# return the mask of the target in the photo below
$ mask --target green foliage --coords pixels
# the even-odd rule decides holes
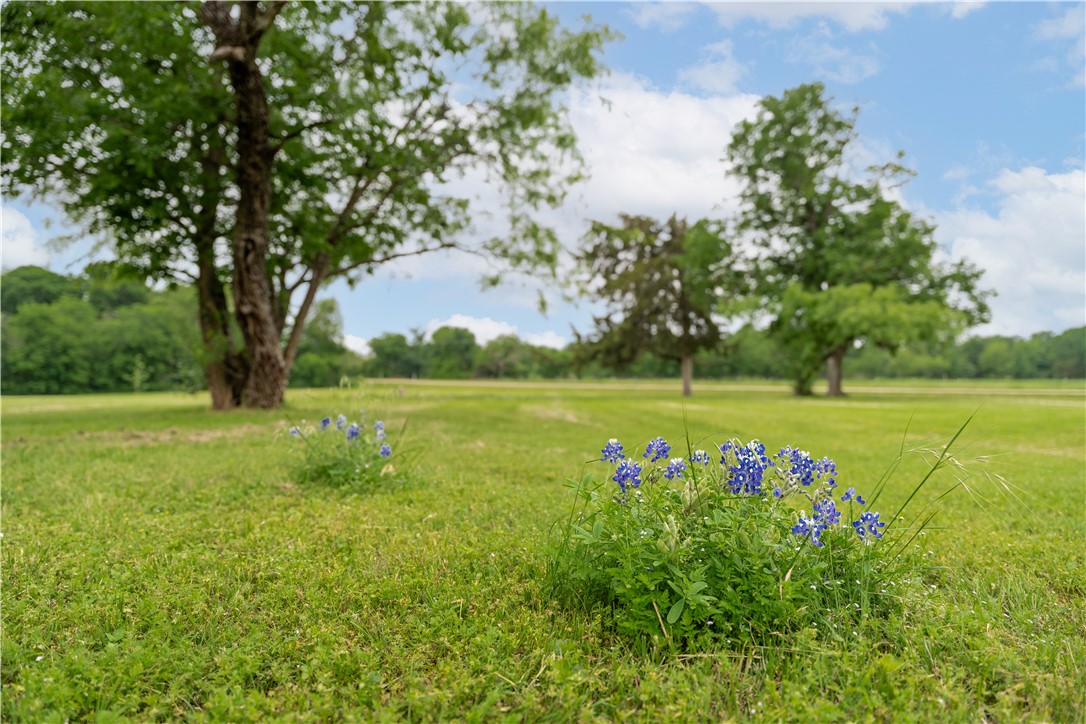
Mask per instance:
[[[714,310],[722,293],[731,250],[718,225],[703,220],[692,225],[673,217],[663,224],[646,217],[623,215],[621,228],[594,222],[578,258],[584,293],[606,305],[606,314],[594,318],[596,329],[589,339],[579,339],[580,363],[596,358],[612,368],[629,366],[645,352],[673,359],[690,360],[698,350],[717,348],[722,334]],[[689,378],[684,375],[684,392],[689,393]]]
[[[433,332],[430,342],[426,347],[425,362],[425,376],[437,379],[462,379],[471,376],[479,348],[472,333],[466,329],[454,327],[441,327]]]
[[[78,289],[71,278],[34,266],[23,266],[3,273],[0,289],[0,309],[5,314],[16,314],[21,305],[27,303],[50,304],[66,296],[78,296]]]
[[[53,278],[54,287],[70,290],[50,303],[19,301],[13,314],[4,313],[0,383],[5,394],[50,394],[94,391],[151,390],[195,390],[203,387],[203,373],[200,366],[198,333],[195,323],[191,289],[152,291],[139,282],[121,282],[110,276],[93,273],[89,276]],[[7,291],[9,278],[15,278],[11,290],[21,290],[26,277],[21,268],[5,273],[0,282]]]
[[[554,271],[559,241],[536,217],[542,208],[557,206],[583,170],[561,96],[573,82],[599,74],[599,53],[611,33],[586,21],[577,32],[562,27],[548,11],[523,3],[488,3],[469,11],[460,4],[329,3],[247,4],[239,14],[217,4],[194,7],[164,3],[15,3],[4,5],[3,169],[7,193],[58,199],[71,219],[109,240],[122,263],[143,277],[181,281],[196,267],[206,356],[232,375],[283,376],[257,384],[228,379],[231,390],[245,390],[243,403],[276,406],[306,320],[304,312],[320,286],[338,277],[357,282],[387,260],[443,249],[466,248],[489,255],[508,269]],[[472,199],[450,194],[448,181],[469,174],[484,175],[505,197],[507,230],[481,244],[466,240]],[[229,67],[256,81],[242,94],[219,62],[208,61],[208,50],[237,40],[252,57]],[[262,243],[223,254],[231,228],[251,227]],[[248,365],[227,355],[235,329],[244,336]],[[232,281],[234,294],[252,296],[229,307],[223,289]],[[234,26],[256,14],[258,31],[243,32]],[[266,196],[269,202],[242,209],[240,200]],[[259,98],[260,113],[251,114],[245,99]],[[253,264],[236,268],[225,260],[241,258]],[[240,156],[255,143],[260,149],[251,159]],[[244,225],[234,223],[239,213],[254,216]]]
[[[589,613],[598,608],[608,609],[619,632],[688,650],[748,644],[767,645],[807,627],[855,627],[867,617],[885,618],[899,613],[903,593],[922,574],[915,566],[891,565],[895,546],[875,528],[862,540],[849,523],[865,509],[851,500],[843,511],[835,510],[836,484],[802,483],[783,461],[785,451],[765,473],[764,492],[734,492],[742,475],[717,462],[715,447],[711,462],[703,449],[658,465],[645,465],[641,484],[611,483],[622,476],[622,462],[615,477],[600,483],[587,473],[574,487],[576,502],[566,526],[560,526],[548,577],[556,594]],[[818,511],[822,504],[847,516],[848,522],[829,525],[811,538],[796,534],[797,514],[801,525],[805,519],[793,500],[803,498]],[[677,459],[686,470],[668,480]],[[765,449],[753,440],[747,450]]]
[[[903,616],[867,620],[854,629],[812,626],[763,646],[724,644],[690,655],[640,645],[548,595],[545,574],[551,521],[567,516],[572,500],[560,482],[583,463],[585,447],[603,428],[632,441],[685,425],[673,391],[647,383],[497,385],[480,381],[417,384],[400,381],[352,389],[296,392],[289,399],[289,417],[315,420],[328,410],[393,409],[411,420],[410,441],[426,441],[415,484],[356,496],[298,484],[291,477],[301,441],[285,438],[284,413],[244,410],[223,416],[190,394],[156,393],[3,399],[1,715],[4,721],[216,720],[221,721],[373,720],[662,721],[1081,721],[1086,710],[1086,551],[1082,550],[1083,385],[983,382],[979,396],[964,384],[856,385],[847,400],[793,399],[784,386],[705,384],[698,403],[686,406],[690,429],[719,431],[721,438],[771,431],[773,445],[803,439],[813,450],[832,451],[853,482],[877,480],[901,438],[902,421],[912,416],[908,446],[922,445],[984,404],[960,449],[1002,453],[991,464],[1017,488],[1026,504],[979,507],[971,496],[952,495],[940,502],[940,517],[912,544],[933,566],[921,592],[906,591]],[[900,504],[923,467],[908,457],[878,503],[885,510]]]
[[[988,320],[987,293],[978,287],[981,272],[966,260],[951,264],[937,262],[933,227],[890,198],[889,189],[900,185],[913,173],[896,161],[868,169],[868,178],[857,181],[858,173],[849,167],[851,145],[855,140],[855,113],[847,117],[833,108],[820,83],[804,85],[763,99],[756,119],[740,122],[727,150],[732,172],[744,184],[741,196],[744,205],[738,225],[759,250],[746,263],[750,271],[753,307],[772,316],[771,330],[792,357],[796,393],[810,394],[810,382],[828,362],[831,394],[841,394],[841,361],[857,340],[895,348],[910,342],[948,339],[964,327]],[[903,325],[886,324],[881,315],[884,311]],[[832,319],[848,310],[848,319]]]
[[[342,317],[335,299],[325,299],[317,302],[303,333],[296,360],[291,370],[290,386],[300,388],[335,387],[343,377],[352,378],[362,374],[364,362],[360,356],[343,345]]]
[[[302,447],[293,477],[301,485],[314,484],[346,489],[352,492],[371,492],[384,482],[402,480],[402,471],[396,470],[403,458],[402,453],[392,462],[393,442],[389,441],[382,421],[376,421],[371,429],[364,420],[357,422],[350,421],[341,414],[334,422],[329,416],[314,424],[304,424],[290,428],[291,444]]]

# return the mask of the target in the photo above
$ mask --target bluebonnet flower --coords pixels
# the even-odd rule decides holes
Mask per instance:
[[[343,430],[346,425],[348,421],[345,415],[341,414],[337,416],[336,425],[338,430]]]
[[[814,517],[816,522],[824,528],[835,525],[840,521],[841,513],[837,510],[833,500],[829,498],[813,503]]]
[[[824,543],[820,540],[820,536],[824,528],[813,519],[805,517],[801,515],[797,523],[792,529],[792,533],[808,539],[811,543],[817,547],[823,547]]]
[[[849,487],[841,498],[842,502],[846,502],[852,500],[862,505],[866,505],[866,502],[861,495],[857,493],[854,487]]]
[[[808,452],[789,446],[780,449],[778,458],[781,467],[794,483],[808,487],[814,482],[816,469],[814,461],[810,457]]]
[[[776,498],[780,498],[783,496],[783,492],[781,488],[779,486],[774,488],[773,493],[773,497]]]
[[[731,441],[727,441],[719,446],[719,449],[722,455],[720,462],[723,465],[727,463],[727,453],[735,447],[734,443]]]
[[[346,439],[350,441],[358,439],[360,434],[360,429],[359,425],[355,423],[351,423],[347,428]]]
[[[289,433],[291,436],[296,437],[300,437],[301,433],[297,427],[291,427]]]
[[[728,467],[730,475],[726,482],[732,492],[738,495],[759,495],[763,492],[761,486],[766,469],[774,464],[765,454],[765,446],[757,440],[752,440],[747,445],[743,446],[726,443],[720,446],[722,454],[721,464],[728,465],[728,452],[732,452],[735,459],[735,464]]]
[[[623,460],[618,466],[612,480],[619,484],[621,491],[625,493],[629,484],[636,488],[641,484],[640,475],[642,471],[641,465],[630,460]]]
[[[854,521],[852,524],[858,536],[862,538],[869,534],[878,539],[882,539],[882,534],[879,529],[885,527],[885,522],[879,521],[879,513],[875,513],[869,511],[862,513],[859,520]]]
[[[386,458],[390,457],[392,453],[392,448],[387,444],[385,444],[380,447],[379,453],[381,456]]]
[[[832,489],[837,487],[836,479],[837,471],[835,462],[827,457],[824,457],[815,464],[816,475],[820,478],[825,478],[827,486]]]
[[[320,422],[320,428],[322,431],[327,429],[331,423],[331,417],[324,417]]]
[[[614,463],[625,458],[622,444],[615,438],[611,438],[601,451],[601,460],[610,463]]]
[[[711,461],[710,455],[704,450],[699,449],[693,452],[690,459],[692,463],[699,463],[707,467]]]
[[[679,457],[670,459],[666,470],[664,473],[664,477],[670,480],[676,478],[674,477],[682,478],[687,466],[683,458]]]
[[[385,440],[387,436],[385,431],[385,427],[383,421],[377,420],[374,425],[375,433],[375,438],[377,441],[381,441]]]
[[[649,441],[646,447],[643,457],[647,458],[652,455],[650,462],[655,462],[661,459],[667,458],[672,448],[661,436]]]

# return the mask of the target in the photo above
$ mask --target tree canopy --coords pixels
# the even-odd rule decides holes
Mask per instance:
[[[715,348],[721,341],[721,327],[713,313],[722,294],[730,249],[718,224],[703,220],[691,225],[675,216],[662,223],[647,217],[623,215],[620,228],[594,221],[578,258],[587,295],[606,304],[606,314],[594,318],[596,328],[588,339],[582,339],[582,356],[600,359],[611,365],[623,366],[631,364],[644,352],[681,361],[684,396],[690,396],[693,358],[698,350]]]
[[[948,338],[968,326],[988,320],[987,293],[977,287],[981,273],[967,261],[941,262],[931,226],[904,207],[894,192],[912,173],[897,160],[867,169],[866,177],[852,168],[856,142],[855,116],[839,113],[818,83],[802,85],[777,97],[765,96],[754,119],[740,122],[727,149],[730,171],[743,182],[738,230],[756,249],[747,262],[755,308],[771,316],[771,330],[788,352],[797,394],[810,394],[812,381],[826,364],[831,395],[842,394],[842,364],[848,350],[859,341],[894,349],[909,341]]]
[[[553,268],[558,246],[554,234],[536,221],[535,211],[558,202],[583,169],[559,96],[572,83],[599,73],[598,51],[610,34],[602,28],[567,31],[545,10],[519,3],[232,3],[212,1],[196,6],[174,3],[6,3],[2,9],[5,75],[2,146],[5,191],[53,199],[88,231],[108,239],[120,262],[148,278],[194,282],[213,405],[278,406],[318,289],[333,278],[357,281],[391,259],[449,248],[468,248],[504,260],[511,268]],[[471,241],[471,196],[454,184],[469,175],[505,193],[505,231],[490,240]]]

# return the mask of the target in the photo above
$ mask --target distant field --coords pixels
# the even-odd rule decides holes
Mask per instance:
[[[647,382],[519,383],[389,381],[348,390],[291,390],[285,410],[211,413],[204,395],[161,394],[6,398],[2,399],[2,716],[11,722],[92,718],[297,719],[696,719],[994,721],[1016,720],[1082,721],[1086,712],[1086,395],[1083,382],[848,382],[846,399],[796,399],[782,383],[695,383],[695,397],[683,402],[675,380]],[[769,648],[737,646],[688,657],[617,637],[602,622],[548,601],[543,584],[549,529],[570,509],[566,478],[577,477],[610,436],[639,447],[651,436],[761,439],[771,448],[790,444],[836,459],[844,484],[869,489],[901,446],[937,448],[976,412],[957,447],[967,485],[944,499],[919,551],[937,564],[925,594],[909,599],[904,619],[851,632],[819,632]],[[395,454],[415,459],[412,483],[363,495],[295,485],[290,476],[297,442],[284,433],[292,423],[363,409],[395,428],[408,425]],[[918,455],[901,466],[882,507],[901,502],[925,468]],[[946,475],[922,495],[922,504],[954,482]]]

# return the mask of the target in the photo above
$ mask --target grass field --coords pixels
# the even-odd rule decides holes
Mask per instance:
[[[794,399],[783,386],[702,384],[685,406],[672,383],[514,384],[403,382],[351,390],[291,391],[288,408],[275,412],[212,413],[204,396],[160,394],[3,399],[2,406],[2,716],[7,721],[151,719],[290,720],[510,719],[515,720],[710,719],[1082,722],[1086,714],[1086,397],[1082,384],[850,384],[848,399]],[[945,498],[918,554],[937,565],[899,618],[847,632],[807,630],[769,647],[738,644],[690,656],[612,633],[601,614],[587,615],[550,601],[544,583],[551,526],[569,512],[568,478],[577,477],[610,436],[638,446],[651,436],[761,439],[772,449],[788,443],[836,459],[843,484],[870,488],[902,446],[940,446],[976,411],[956,450],[970,472],[969,485]],[[411,481],[362,495],[293,483],[294,440],[283,433],[293,422],[362,409],[406,430],[396,453],[415,457]],[[881,508],[896,508],[926,469],[918,455],[900,466]],[[954,482],[946,475],[920,496],[929,500]]]

